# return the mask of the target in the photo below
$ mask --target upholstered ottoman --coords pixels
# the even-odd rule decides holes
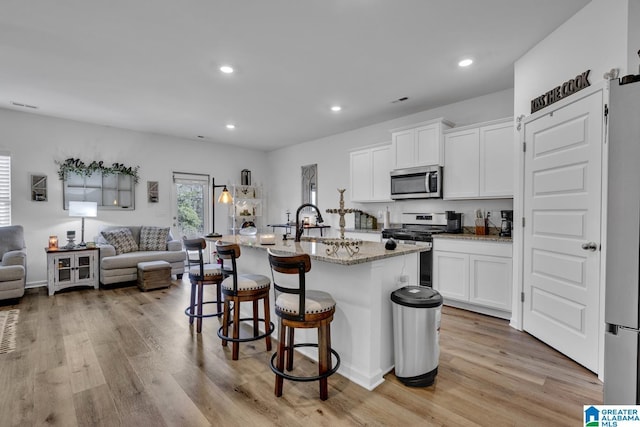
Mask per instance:
[[[149,261],[147,262],[141,262],[137,264],[137,284],[140,289],[144,291],[169,287],[171,284],[171,266],[169,262],[163,261]]]

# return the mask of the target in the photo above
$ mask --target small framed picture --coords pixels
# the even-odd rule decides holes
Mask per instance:
[[[159,201],[158,190],[159,185],[158,181],[147,181],[148,198],[148,202],[151,203],[156,203]]]
[[[31,188],[31,201],[44,202],[48,200],[47,183],[47,176],[39,174],[31,174],[30,178]]]

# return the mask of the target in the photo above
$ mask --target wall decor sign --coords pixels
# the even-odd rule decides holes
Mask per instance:
[[[589,78],[590,70],[588,70],[554,88],[542,95],[531,100],[531,114],[554,103],[583,89],[590,86]]]
[[[31,180],[31,201],[48,201],[47,186],[47,176],[42,174],[33,174],[30,176]]]

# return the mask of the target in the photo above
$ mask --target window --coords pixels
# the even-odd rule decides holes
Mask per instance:
[[[8,153],[0,152],[0,226],[11,225],[11,167],[10,156]]]

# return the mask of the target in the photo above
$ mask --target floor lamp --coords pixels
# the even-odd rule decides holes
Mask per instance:
[[[218,199],[218,203],[228,204],[233,203],[233,198],[228,190],[226,185],[215,185],[215,178],[212,178],[212,199],[215,201],[215,192],[216,188],[223,188],[222,192]],[[215,202],[212,205],[212,232],[208,237],[220,237],[223,236],[219,233],[215,232]]]
[[[84,239],[84,223],[85,217],[97,217],[97,202],[73,201],[69,201],[69,217],[82,217],[81,236],[81,241],[78,246],[82,247],[86,246]]]

